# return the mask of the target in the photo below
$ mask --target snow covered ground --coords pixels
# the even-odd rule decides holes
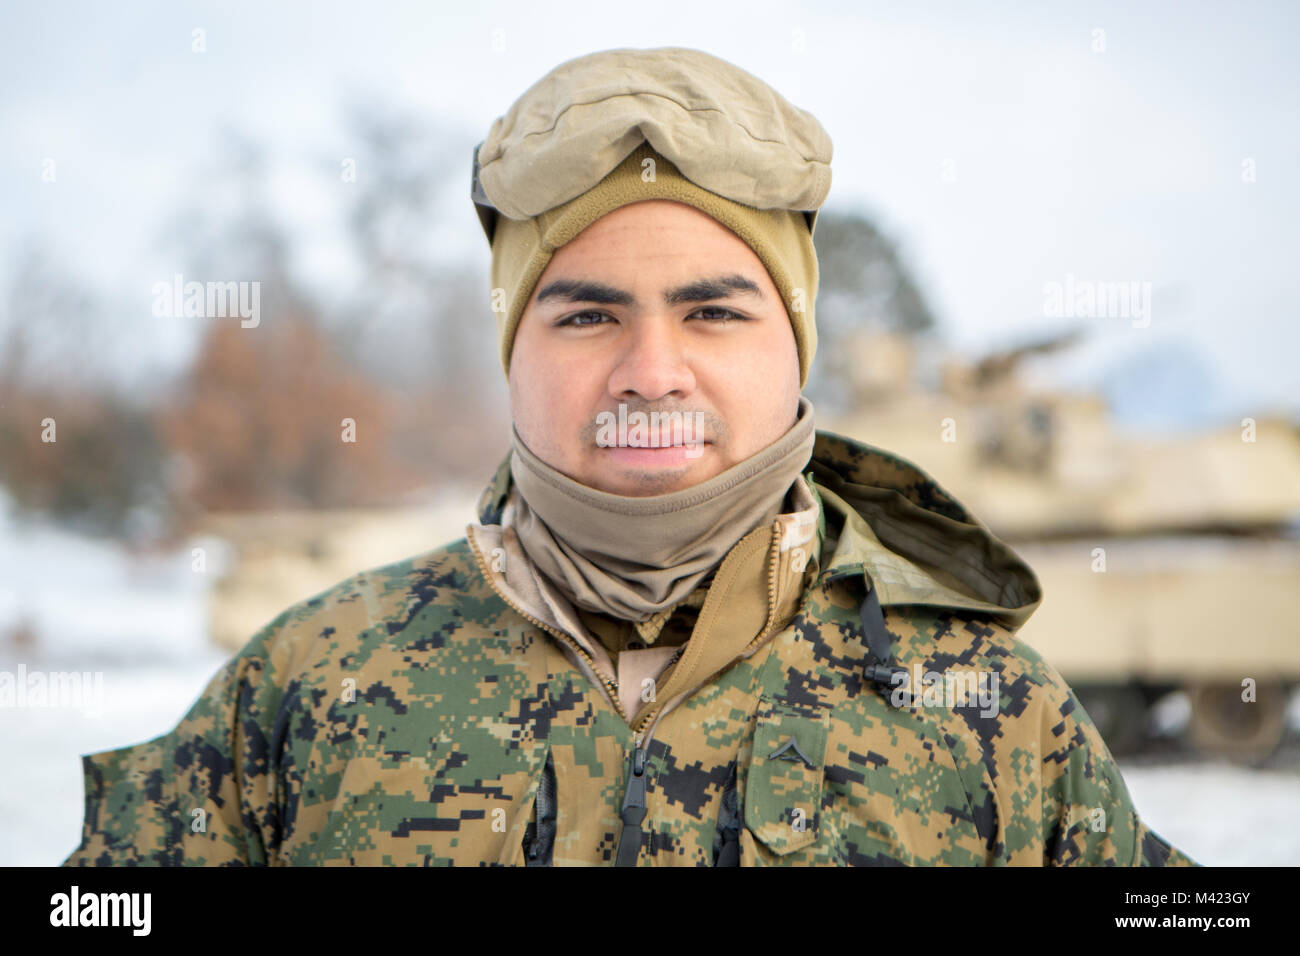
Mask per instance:
[[[50,865],[59,863],[79,843],[83,806],[80,755],[143,741],[172,728],[227,658],[207,643],[204,627],[208,586],[212,572],[197,575],[191,568],[189,545],[173,554],[137,562],[114,546],[94,543],[44,527],[19,527],[7,518],[0,500],[0,671],[90,671],[89,691],[69,707],[0,707],[0,865]],[[1291,745],[1296,758],[1276,761],[1276,769],[1258,770],[1205,761],[1172,763],[1135,758],[1121,762],[1121,769],[1142,818],[1162,836],[1198,861],[1210,865],[1300,865],[1300,829],[1294,822],[1300,803],[1300,747]],[[21,626],[36,636],[34,645],[16,646],[12,639]],[[216,556],[219,542],[201,542]]]
[[[1121,771],[1140,816],[1159,835],[1203,865],[1300,866],[1300,829],[1296,824],[1296,814],[1300,807],[1300,769],[1293,762],[1288,769],[1252,769],[1214,762],[1136,764],[1133,760],[1120,762]]]

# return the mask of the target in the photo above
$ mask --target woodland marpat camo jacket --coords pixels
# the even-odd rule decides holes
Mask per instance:
[[[485,542],[498,527],[511,482],[506,461],[480,499],[479,524],[451,545],[348,578],[272,620],[218,673],[174,730],[145,743],[83,757],[86,809],[82,842],[64,865],[526,865],[935,865],[1195,865],[1142,823],[1106,745],[1061,675],[1013,633],[1041,601],[1031,569],[916,466],[861,443],[820,431],[804,480],[818,503],[819,556],[803,562],[781,542],[782,526],[759,527],[741,540],[716,571],[690,641],[657,692],[629,718],[613,677],[576,638],[520,608]],[[742,597],[749,580],[767,581],[767,593]]]

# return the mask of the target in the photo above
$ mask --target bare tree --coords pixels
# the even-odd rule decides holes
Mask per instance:
[[[935,318],[895,245],[863,212],[826,208],[819,215],[814,234],[820,276],[816,310],[819,345],[807,391],[816,404],[843,409],[852,398],[850,365],[855,353],[849,346],[855,336],[865,333],[890,333],[917,337],[934,329]]]

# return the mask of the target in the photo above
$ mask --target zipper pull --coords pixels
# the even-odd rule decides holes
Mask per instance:
[[[646,799],[647,794],[646,773],[647,751],[638,746],[631,752],[629,760],[629,770],[621,814],[622,826],[616,856],[615,866],[635,866],[641,846],[642,831],[641,824],[647,814]]]

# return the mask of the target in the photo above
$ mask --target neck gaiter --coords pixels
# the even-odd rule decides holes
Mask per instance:
[[[812,403],[800,395],[798,419],[782,438],[702,484],[668,494],[642,497],[611,494],[582,485],[535,457],[512,428],[511,474],[518,491],[513,527],[529,559],[577,606],[625,620],[641,621],[684,600],[719,564],[742,537],[763,523],[771,523],[780,512],[786,495],[811,458],[815,437]]]

